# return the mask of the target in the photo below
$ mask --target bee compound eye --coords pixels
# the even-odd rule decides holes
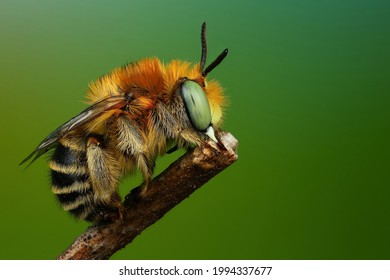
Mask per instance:
[[[201,86],[197,83],[188,79],[187,81],[183,82],[181,86],[181,94],[190,120],[192,124],[197,130],[201,131],[205,131],[209,126],[211,122],[211,112],[209,102],[207,97],[204,91]]]

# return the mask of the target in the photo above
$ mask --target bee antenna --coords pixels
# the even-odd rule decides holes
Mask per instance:
[[[201,29],[201,51],[200,68],[200,72],[203,73],[203,70],[206,62],[207,52],[206,32],[206,22],[203,22]]]
[[[228,49],[226,49],[204,70],[205,65],[207,56],[207,52],[206,31],[206,22],[203,22],[201,29],[201,46],[202,50],[200,62],[200,71],[202,75],[202,77],[206,77],[208,73],[209,73],[224,60],[228,53]]]
[[[217,66],[222,62],[227,55],[228,53],[228,49],[225,49],[209,66],[208,65],[204,71],[202,71],[202,77],[206,77],[209,72],[210,72]]]

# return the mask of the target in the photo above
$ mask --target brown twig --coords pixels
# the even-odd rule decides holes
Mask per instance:
[[[60,259],[109,259],[114,253],[123,248],[146,228],[156,222],[166,213],[220,172],[237,160],[237,140],[229,133],[222,132],[219,136],[221,142],[225,148],[221,145],[217,146],[214,142],[208,142],[208,145],[194,149],[184,155],[172,164],[152,181],[145,192],[141,191],[140,187],[134,188],[124,201],[125,212],[123,219],[114,223],[90,226],[82,235],[78,237],[68,249],[57,258]]]

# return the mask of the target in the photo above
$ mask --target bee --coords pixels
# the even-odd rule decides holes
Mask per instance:
[[[123,207],[118,191],[118,183],[121,178],[135,170],[139,170],[143,176],[143,188],[146,189],[151,180],[157,156],[162,155],[173,148],[186,148],[204,145],[206,140],[210,139],[218,143],[215,132],[220,129],[224,99],[222,87],[214,80],[207,81],[206,76],[225,59],[229,49],[224,50],[212,63],[205,67],[207,54],[206,33],[206,26],[204,22],[201,29],[201,57],[199,63],[194,64],[184,61],[174,60],[165,65],[158,58],[145,58],[116,69],[89,85],[87,96],[91,105],[48,135],[29,156],[24,159],[21,164],[31,160],[30,164],[49,150],[54,149],[50,162],[52,191],[57,197],[63,209],[80,219],[98,223],[119,219],[122,215]]]

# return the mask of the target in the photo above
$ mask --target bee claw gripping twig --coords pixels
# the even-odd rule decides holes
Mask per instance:
[[[219,148],[214,142],[210,141],[209,145],[198,147],[190,151],[173,163],[150,183],[145,193],[140,194],[140,187],[135,188],[126,198],[124,202],[124,206],[125,210],[122,219],[115,222],[90,226],[85,232],[75,239],[72,245],[61,254],[57,259],[63,260],[68,259],[109,259],[114,253],[123,248],[145,229],[160,219],[167,212],[182,201],[216,175],[236,161],[238,157],[237,152],[238,141],[229,133],[223,132],[218,136],[226,150]]]

